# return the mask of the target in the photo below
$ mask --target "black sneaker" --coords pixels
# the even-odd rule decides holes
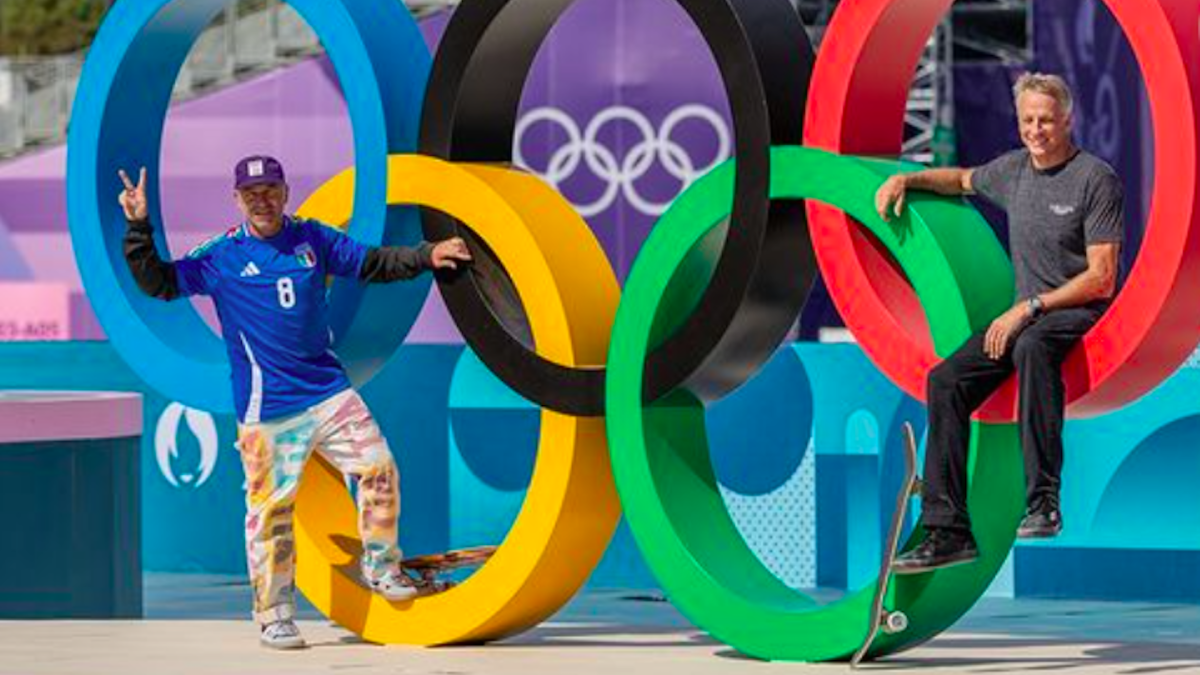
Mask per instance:
[[[928,531],[924,540],[914,548],[897,557],[892,565],[896,574],[916,574],[975,561],[979,556],[975,540],[969,532],[936,528]]]
[[[1046,507],[1028,512],[1019,525],[1016,536],[1021,539],[1037,539],[1052,538],[1058,536],[1064,527],[1060,511],[1054,507]]]

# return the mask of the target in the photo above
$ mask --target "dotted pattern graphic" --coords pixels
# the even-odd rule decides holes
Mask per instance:
[[[803,460],[795,473],[777,489],[769,493],[751,496],[738,494],[722,486],[721,492],[732,519],[750,548],[768,569],[787,585],[796,588],[812,588],[816,586],[817,546],[816,513],[816,454],[811,439]]]
[[[1181,369],[1200,369],[1200,347],[1198,347],[1186,360]]]

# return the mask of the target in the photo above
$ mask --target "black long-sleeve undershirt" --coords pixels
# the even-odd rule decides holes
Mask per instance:
[[[155,245],[152,225],[148,220],[128,221],[123,243],[123,252],[133,277],[140,289],[148,295],[170,301],[179,297],[178,279],[174,264],[161,258]],[[413,278],[432,267],[432,253],[433,245],[423,241],[418,247],[390,246],[369,248],[359,272],[359,280],[368,283],[385,283]]]
[[[423,242],[416,248],[401,246],[372,247],[368,250],[359,274],[359,280],[369,283],[383,283],[414,278],[423,272],[433,268],[432,257],[433,245],[428,242]]]
[[[179,297],[177,274],[173,264],[162,259],[159,254],[155,245],[152,226],[148,220],[127,221],[127,227],[123,242],[124,255],[133,277],[140,289],[148,295],[170,301]]]

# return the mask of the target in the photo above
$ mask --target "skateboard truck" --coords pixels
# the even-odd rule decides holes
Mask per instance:
[[[437,573],[431,570],[423,570],[419,571],[404,569],[404,573],[408,575],[413,581],[417,588],[420,596],[430,595],[447,591],[457,585],[453,580],[443,580],[437,578]]]
[[[898,550],[900,536],[910,500],[921,495],[923,485],[916,472],[917,457],[915,433],[910,423],[902,424],[903,447],[905,460],[904,484],[897,495],[896,504],[886,543],[870,614],[870,624],[865,641],[850,659],[850,667],[856,668],[866,655],[879,632],[891,635],[905,631],[909,625],[908,617],[903,611],[885,609],[884,604],[893,570],[893,566]]]
[[[411,578],[421,591],[421,595],[428,595],[447,591],[457,585],[455,581],[439,578],[442,574],[459,569],[483,565],[496,550],[497,546],[481,546],[472,548],[454,550],[443,553],[408,558],[401,561],[401,570]]]

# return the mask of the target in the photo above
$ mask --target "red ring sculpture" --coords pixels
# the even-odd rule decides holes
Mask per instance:
[[[1103,0],[1123,29],[1141,66],[1151,109],[1155,141],[1154,190],[1141,249],[1123,287],[1110,308],[1066,360],[1063,369],[1069,413],[1076,418],[1114,410],[1150,391],[1178,367],[1200,340],[1200,315],[1195,306],[1200,293],[1200,172],[1198,168],[1200,112],[1200,6],[1195,0]],[[898,155],[901,143],[905,102],[911,78],[930,33],[952,5],[952,0],[858,0],[840,6],[826,32],[811,85],[805,128],[805,145],[851,155]],[[836,306],[868,356],[907,393],[924,401],[927,372],[937,361],[920,305],[903,275],[869,237],[838,210],[809,201],[808,208],[817,260]],[[980,420],[1008,423],[1016,418],[1016,379],[1010,379],[979,411]]]

